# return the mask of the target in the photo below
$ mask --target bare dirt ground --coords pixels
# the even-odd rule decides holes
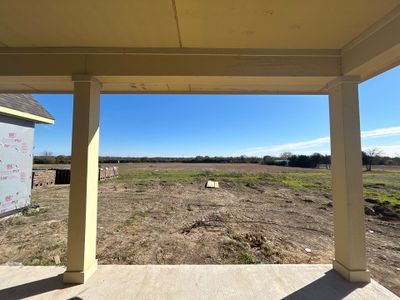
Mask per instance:
[[[100,264],[241,264],[264,263],[330,263],[333,258],[333,230],[331,196],[328,187],[330,173],[326,170],[309,170],[245,164],[131,164],[121,165],[121,178],[99,183],[98,239],[97,253]],[[33,190],[33,201],[41,206],[40,212],[28,211],[23,215],[0,220],[0,263],[19,262],[28,265],[55,265],[54,256],[60,256],[62,265],[65,261],[69,186],[54,186],[49,188]],[[366,216],[366,231],[369,265],[372,277],[400,296],[400,220],[388,219],[377,214]],[[388,187],[390,182],[398,182],[400,175],[399,168],[387,176],[384,170],[377,171],[367,179],[368,184],[377,177],[377,182],[384,182]],[[219,179],[220,189],[205,189],[205,179]],[[393,183],[393,189],[397,189],[397,183]],[[372,196],[374,187],[369,187]]]

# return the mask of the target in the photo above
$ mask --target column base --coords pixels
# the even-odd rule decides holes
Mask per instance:
[[[98,264],[97,263],[97,258],[94,263],[88,268],[84,271],[66,271],[63,275],[63,279],[64,283],[73,284],[82,284],[86,282],[95,272],[97,269]]]
[[[333,269],[337,272],[348,281],[352,282],[369,283],[370,281],[370,272],[367,270],[350,270],[337,261],[335,259],[333,262]]]

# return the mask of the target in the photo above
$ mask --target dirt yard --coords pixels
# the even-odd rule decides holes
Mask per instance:
[[[103,182],[99,186],[98,238],[97,254],[100,264],[242,264],[265,263],[330,263],[333,257],[333,228],[330,183],[330,172],[326,170],[309,170],[246,164],[120,164],[121,177]],[[22,215],[0,220],[0,264],[48,265],[55,264],[54,257],[58,255],[64,265],[65,261],[69,186],[54,186],[33,191],[33,201],[41,206],[39,211],[29,210]],[[364,175],[366,206],[366,231],[369,265],[373,278],[400,296],[400,168],[379,169]],[[220,189],[205,189],[206,179],[219,180]]]

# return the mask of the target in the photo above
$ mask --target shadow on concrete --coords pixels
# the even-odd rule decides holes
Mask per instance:
[[[364,283],[351,283],[345,280],[333,270],[329,270],[324,276],[283,298],[285,300],[301,299],[308,300],[318,299],[331,300],[336,300],[343,299],[357,289],[367,285]],[[59,273],[59,275],[31,282],[18,285],[8,288],[0,290],[0,299],[14,300],[18,299],[22,299],[39,295],[56,290],[60,290],[75,286],[73,285],[63,283],[63,275]],[[83,300],[79,297],[73,297],[68,300]]]
[[[55,290],[59,290],[67,288],[74,285],[68,285],[63,283],[63,275],[59,273],[59,275],[27,283],[0,290],[0,299],[14,300],[26,298],[41,294]]]
[[[352,283],[344,279],[338,274],[333,270],[329,270],[331,271],[326,272],[324,276],[287,296],[282,299],[285,300],[292,300],[296,299],[313,300],[313,299],[336,300],[343,299],[357,289],[362,288],[368,284],[364,283]]]

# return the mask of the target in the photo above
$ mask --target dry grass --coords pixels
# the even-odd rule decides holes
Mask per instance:
[[[265,263],[329,263],[333,257],[333,230],[329,170],[306,170],[256,165],[174,164],[128,164],[121,166],[121,178],[101,183],[99,188],[98,239],[98,257],[101,264],[242,264]],[[54,256],[60,255],[62,264],[66,262],[65,254],[67,225],[68,186],[56,186],[34,192],[34,200],[43,208],[39,213],[27,214],[0,222],[0,262],[16,261],[32,265],[45,265],[54,264]],[[400,222],[385,220],[378,215],[366,217],[369,267],[375,279],[400,295],[400,280],[397,275],[400,259],[399,241],[400,235]],[[385,203],[385,192],[397,198],[399,173],[397,169],[388,171],[378,171],[365,175],[366,193],[376,192],[380,202],[394,209],[395,203]],[[221,189],[205,189],[204,185],[206,178],[220,181]],[[370,206],[377,203],[366,203]]]

